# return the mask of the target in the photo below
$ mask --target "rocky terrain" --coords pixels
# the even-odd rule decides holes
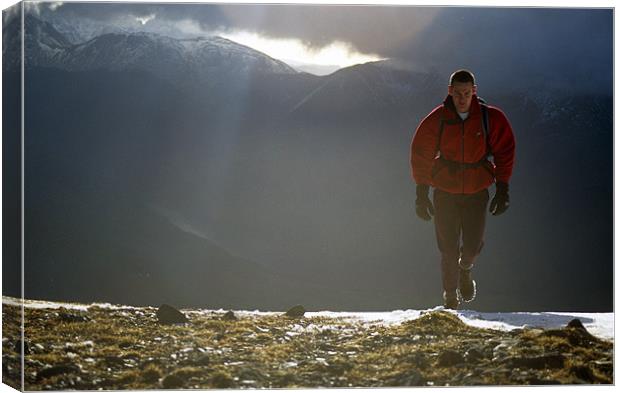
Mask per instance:
[[[270,314],[193,310],[178,311],[171,307],[101,307],[92,305],[81,309],[55,308],[25,308],[25,390],[73,390],[249,388],[432,386],[584,384],[613,384],[613,343],[593,337],[576,318],[563,328],[546,330],[530,328],[507,331],[475,328],[465,324],[454,314],[439,310],[427,312],[419,318],[394,325],[355,322],[338,318],[304,316],[304,307],[296,307],[283,314]],[[3,304],[3,382],[18,387],[20,383],[20,307]]]

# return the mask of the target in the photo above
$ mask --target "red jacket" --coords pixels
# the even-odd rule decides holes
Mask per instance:
[[[455,108],[451,96],[448,96],[442,105],[436,108],[422,120],[416,131],[411,144],[411,162],[412,176],[417,184],[425,184],[451,193],[472,194],[487,188],[495,181],[508,183],[512,173],[515,151],[515,141],[511,127],[504,113],[496,107],[488,106],[488,144],[494,163],[485,159],[487,152],[487,142],[484,137],[484,133],[481,109],[478,99],[474,94],[468,116],[465,121],[461,120]],[[439,143],[441,120],[443,118],[443,129]]]

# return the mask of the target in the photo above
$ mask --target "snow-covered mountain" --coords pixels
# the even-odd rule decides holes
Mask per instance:
[[[72,44],[48,22],[42,21],[31,15],[26,15],[24,22],[25,39],[24,46],[24,52],[26,64],[42,66],[48,66],[53,63],[53,59]],[[3,24],[3,58],[3,69],[18,69],[21,65],[20,61],[21,55],[21,20],[18,18],[14,18],[7,23]]]
[[[54,17],[54,14],[49,14],[44,21],[52,24],[57,31],[73,44],[79,44],[90,40],[101,35],[113,33],[124,33],[128,34],[132,32],[125,27],[118,24],[112,24],[94,19],[80,18],[72,18]]]
[[[170,37],[177,38],[192,38],[205,35],[199,28],[191,29],[180,29],[175,23],[171,23],[162,18],[149,18],[148,14],[141,19],[137,19],[134,15],[129,14],[123,15],[117,15],[113,22],[91,18],[67,18],[66,15],[55,13],[47,13],[39,17],[50,23],[73,44],[77,44],[85,42],[102,35],[112,33],[120,33],[129,34],[139,32],[145,32],[156,33]]]
[[[102,70],[111,71],[144,70],[164,79],[177,81],[183,79],[194,82],[212,82],[225,78],[236,78],[253,74],[297,74],[295,70],[287,64],[248,47],[220,37],[202,37],[181,39],[168,37],[154,33],[139,32],[135,33],[121,32],[106,33],[79,44],[73,44],[49,23],[28,14],[25,20],[25,32],[26,40],[25,55],[26,67],[50,67],[68,71],[83,71]],[[18,60],[20,53],[8,53],[9,48],[19,48],[20,45],[5,45],[5,57]],[[6,29],[19,29],[18,20],[14,20]],[[17,61],[5,65],[11,68],[17,66]]]
[[[112,33],[100,36],[84,43],[72,46],[57,56],[54,63],[58,68],[74,71],[99,69],[114,70],[143,69],[168,79],[177,78],[183,73],[208,79],[214,75],[237,75],[255,73],[292,74],[297,72],[284,63],[269,57],[252,49],[220,37],[214,37],[190,39],[177,39],[150,33],[142,33],[124,34]]]

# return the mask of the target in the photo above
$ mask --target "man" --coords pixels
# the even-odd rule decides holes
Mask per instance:
[[[411,166],[413,178],[417,184],[416,214],[427,222],[434,215],[436,237],[441,256],[441,266],[444,295],[444,307],[456,310],[462,301],[468,302],[473,300],[476,294],[476,284],[472,277],[471,271],[475,261],[482,249],[487,206],[489,198],[488,188],[492,183],[496,183],[496,191],[489,210],[495,216],[505,213],[509,206],[509,181],[512,173],[515,151],[515,141],[511,127],[504,113],[498,108],[486,105],[476,94],[477,88],[473,74],[467,70],[458,70],[450,76],[447,99],[423,119],[416,131],[411,144]],[[434,187],[433,202],[429,199],[429,190]]]

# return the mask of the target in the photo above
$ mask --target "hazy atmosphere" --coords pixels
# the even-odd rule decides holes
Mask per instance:
[[[499,8],[463,7],[66,3],[25,3],[25,158],[25,297],[33,299],[249,309],[278,310],[301,303],[309,310],[385,310],[427,308],[442,303],[439,258],[432,222],[423,222],[415,216],[415,186],[409,168],[410,143],[418,122],[445,99],[449,75],[458,68],[469,68],[476,76],[479,96],[506,112],[517,140],[516,163],[510,186],[511,208],[501,217],[488,216],[484,250],[475,267],[480,296],[468,307],[482,311],[613,311],[613,10],[607,9]],[[3,169],[3,294],[20,296],[19,277],[19,142],[20,68],[19,13],[3,12]]]

